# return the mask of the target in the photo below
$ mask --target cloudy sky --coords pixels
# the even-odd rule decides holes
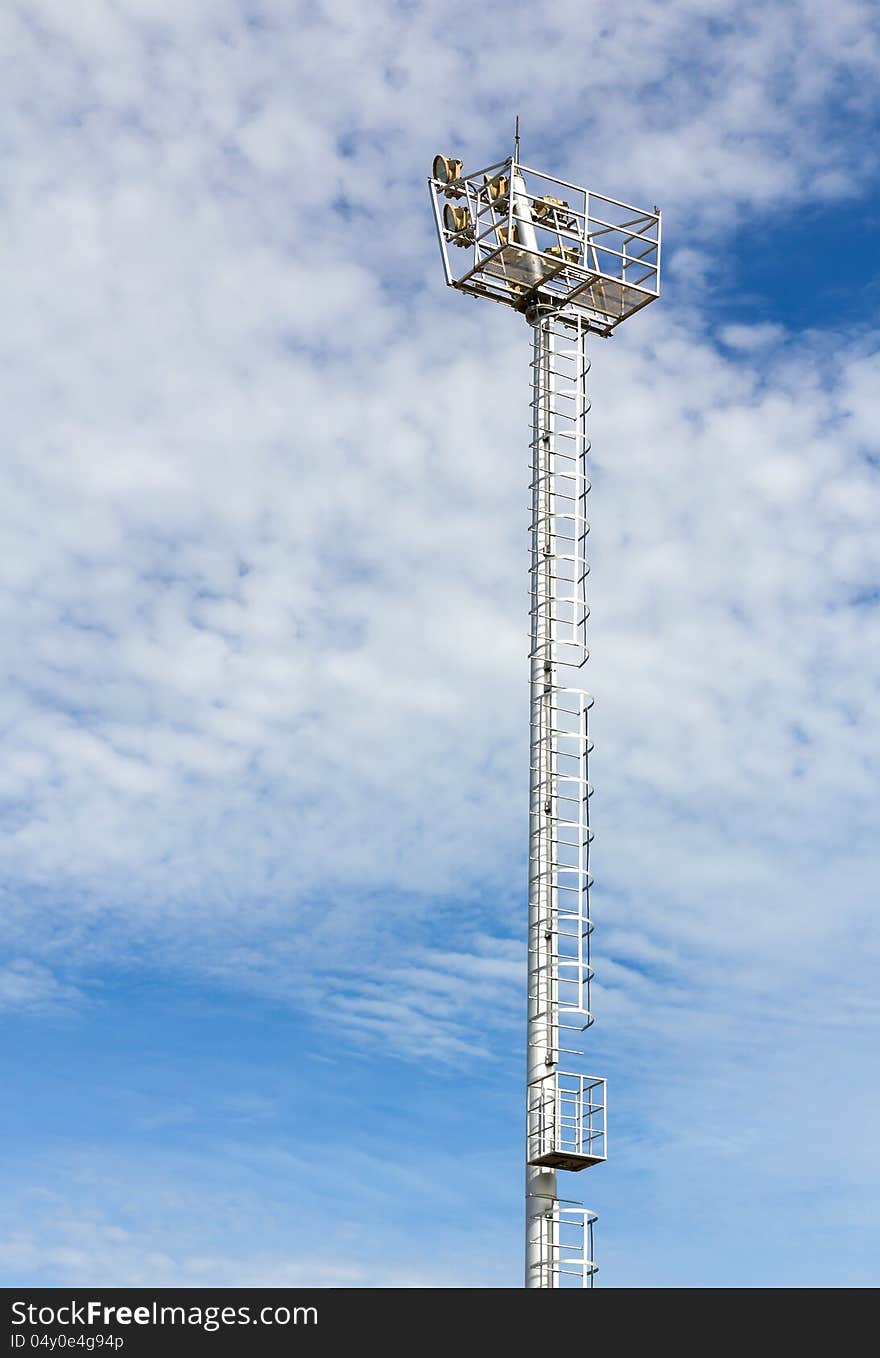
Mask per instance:
[[[3,7],[2,302],[2,815],[0,1274],[8,1284],[515,1286],[520,1285],[527,684],[528,329],[515,315],[445,290],[424,185],[437,150],[479,166],[508,154],[518,112],[526,161],[622,199],[664,208],[664,299],[593,350],[592,643],[597,987],[594,1069],[610,1078],[611,1161],[571,1185],[599,1213],[600,1282],[609,1286],[869,1286],[880,1266],[877,1054],[880,580],[878,10],[871,0],[634,0],[629,4],[355,0],[12,0]]]

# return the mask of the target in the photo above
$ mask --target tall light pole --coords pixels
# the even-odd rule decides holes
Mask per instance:
[[[591,989],[590,847],[589,714],[593,699],[579,681],[588,656],[587,627],[588,370],[587,339],[590,332],[607,337],[618,324],[659,296],[661,216],[586,190],[520,164],[518,135],[510,158],[466,175],[459,159],[437,155],[428,181],[447,285],[519,310],[532,329],[531,697],[526,1130],[526,1288],[592,1287],[597,1269],[593,1249],[594,1212],[558,1194],[557,1171],[577,1172],[603,1161],[607,1156],[606,1081],[584,1072],[583,1035],[592,1024]]]

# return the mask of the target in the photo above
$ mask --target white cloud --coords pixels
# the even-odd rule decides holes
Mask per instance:
[[[772,346],[779,346],[785,342],[786,334],[784,327],[776,323],[764,322],[751,324],[732,324],[724,326],[719,333],[719,337],[724,344],[733,349],[749,352],[766,349]]]
[[[405,1146],[396,1164],[339,1136],[340,1129],[323,1143],[300,1141],[297,1157],[271,1140],[256,1145],[252,1137],[219,1145],[209,1133],[196,1154],[140,1145],[137,1150],[70,1146],[17,1166],[17,1178],[7,1171],[0,1217],[0,1266],[11,1285],[38,1284],[156,1287],[384,1287],[505,1285],[516,1243],[489,1251],[490,1224],[473,1221],[463,1241],[461,1224],[465,1193],[478,1192],[485,1167],[458,1168],[458,1190],[448,1196],[449,1168],[461,1158],[454,1147],[433,1152],[436,1182]],[[407,1205],[417,1193],[421,1208],[441,1213],[427,1240],[419,1216]]]
[[[0,1009],[48,1012],[67,1007],[81,998],[76,988],[60,982],[47,967],[27,958],[18,958],[0,967]]]
[[[524,336],[510,320],[441,293],[415,168],[429,157],[420,133],[444,135],[445,97],[460,72],[480,156],[497,137],[481,111],[493,84],[487,52],[448,44],[431,9],[390,15],[383,59],[361,61],[375,31],[342,5],[295,29],[286,8],[266,8],[274,41],[241,24],[235,8],[98,7],[82,25],[65,6],[43,5],[29,23],[7,12],[23,93],[31,60],[52,67],[54,101],[19,123],[4,310],[17,318],[9,336],[5,628],[10,654],[4,794],[14,813],[3,861],[27,932],[32,904],[63,914],[54,947],[100,956],[149,931],[160,954],[210,917],[224,952],[238,936],[258,950],[293,909],[321,916],[321,936],[351,928],[369,944],[377,915],[353,908],[350,892],[394,893],[378,914],[430,916],[431,903],[453,891],[510,890],[523,829]],[[680,879],[700,920],[700,896],[731,874],[724,853],[760,805],[786,845],[831,779],[849,818],[870,796],[859,723],[874,618],[840,605],[876,578],[876,480],[863,454],[875,414],[870,354],[836,339],[792,344],[775,359],[772,327],[726,327],[738,357],[729,362],[667,309],[596,357],[596,597],[597,777],[605,786],[606,879],[671,841],[674,819],[719,808]],[[718,15],[712,5],[678,5],[632,15],[645,39],[619,81],[615,53],[633,28],[586,15],[572,44],[564,5],[550,20],[512,15],[513,61],[524,60],[540,22],[559,100],[577,81],[591,40],[608,58],[592,66],[591,172],[646,192],[645,156],[675,215],[738,202],[737,176],[720,174],[718,155],[744,156],[750,193],[794,194],[828,147],[800,133],[796,110],[819,105],[877,57],[860,5],[835,16],[836,56],[817,72],[804,55],[828,36],[823,11],[802,5],[797,38],[780,10]],[[417,306],[384,290],[396,260],[432,285]],[[378,233],[330,209],[337,194],[392,228]],[[522,78],[524,122],[544,137],[548,118]],[[682,66],[683,32],[703,37],[705,61]],[[779,846],[748,870],[755,891]],[[680,152],[699,176],[676,175]],[[631,137],[636,108],[650,126]],[[670,245],[688,249],[683,224]],[[303,79],[281,78],[292,59]]]

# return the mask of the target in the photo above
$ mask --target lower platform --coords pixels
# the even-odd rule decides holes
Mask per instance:
[[[533,1080],[528,1089],[528,1115],[527,1162],[532,1166],[577,1172],[603,1162],[607,1156],[605,1079],[556,1069]]]
[[[604,1162],[605,1157],[601,1155],[580,1154],[563,1150],[552,1150],[530,1159],[528,1163],[534,1166],[571,1171],[576,1172]]]

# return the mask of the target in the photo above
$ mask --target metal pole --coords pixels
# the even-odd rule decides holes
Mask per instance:
[[[464,176],[455,157],[436,157],[429,187],[447,283],[462,291],[506,304],[525,316],[533,331],[533,374],[529,887],[528,918],[526,1217],[526,1288],[592,1287],[597,1269],[592,1249],[595,1212],[557,1196],[557,1170],[575,1173],[604,1161],[607,1153],[605,1080],[583,1072],[582,1036],[592,1024],[591,987],[590,845],[589,714],[593,700],[580,675],[588,658],[587,551],[588,437],[587,334],[609,335],[618,324],[659,296],[660,217],[521,165],[518,118],[512,158]],[[470,247],[460,269],[449,262],[451,246]],[[466,199],[447,225],[443,198]],[[608,231],[622,239],[621,250],[605,243]],[[506,198],[500,187],[509,168],[509,189]],[[640,277],[626,277],[635,262]]]

